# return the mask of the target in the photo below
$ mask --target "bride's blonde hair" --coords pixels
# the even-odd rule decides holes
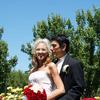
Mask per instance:
[[[37,70],[38,68],[38,61],[36,57],[36,48],[39,43],[44,43],[45,44],[47,48],[48,56],[46,60],[43,64],[45,65],[49,63],[50,61],[51,63],[51,52],[50,48],[51,44],[50,46],[50,41],[48,39],[44,38],[45,39],[38,38],[33,44],[32,51],[32,55],[33,59],[32,57],[32,63],[34,68],[32,69]],[[33,71],[32,70],[32,72],[33,72]]]

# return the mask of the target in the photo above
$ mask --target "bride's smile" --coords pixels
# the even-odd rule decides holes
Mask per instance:
[[[45,44],[44,43],[40,43],[37,45],[36,52],[37,58],[40,62],[41,61],[45,60],[48,55],[47,48]]]

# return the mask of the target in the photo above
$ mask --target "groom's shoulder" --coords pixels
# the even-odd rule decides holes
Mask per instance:
[[[71,55],[68,55],[69,60],[73,63],[80,63],[80,60],[77,58]]]

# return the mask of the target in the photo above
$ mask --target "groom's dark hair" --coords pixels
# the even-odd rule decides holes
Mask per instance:
[[[51,37],[50,41],[57,41],[62,49],[63,48],[65,43],[66,45],[66,52],[70,51],[69,50],[69,40],[65,35],[61,34],[54,36]]]

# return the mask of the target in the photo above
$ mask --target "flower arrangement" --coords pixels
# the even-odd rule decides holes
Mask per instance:
[[[69,69],[69,65],[65,65],[65,67],[64,65],[62,71],[67,74],[69,70],[67,69]]]
[[[25,100],[47,100],[47,96],[45,90],[43,88],[43,91],[39,90],[36,92],[33,90],[33,86],[31,85],[30,85],[23,90],[23,94],[25,95],[27,99]]]
[[[8,87],[7,88],[7,93],[5,94],[6,93],[1,93],[0,96],[0,100],[22,100],[23,93],[22,92],[23,89],[18,87],[16,88],[10,86]]]

